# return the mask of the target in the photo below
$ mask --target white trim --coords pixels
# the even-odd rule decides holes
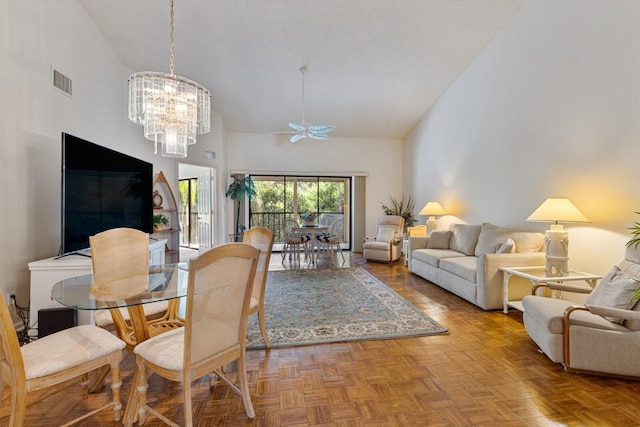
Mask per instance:
[[[295,176],[334,176],[341,177],[350,176],[348,177],[357,176],[369,176],[369,172],[311,172],[307,171],[303,172],[297,171],[260,171],[238,170],[230,170],[229,175],[239,174],[250,175],[272,175]]]

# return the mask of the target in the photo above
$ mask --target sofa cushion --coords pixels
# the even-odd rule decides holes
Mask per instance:
[[[474,283],[476,282],[477,260],[479,258],[472,256],[466,256],[464,257],[448,258],[440,260],[440,269],[451,273],[462,278]]]
[[[598,283],[594,289],[587,297],[584,302],[585,306],[596,305],[628,310],[633,308],[637,302],[633,297],[635,293],[640,287],[640,282],[633,277],[621,270],[618,266],[614,266]],[[622,324],[625,320],[607,316],[605,318],[612,322]]]
[[[439,267],[440,260],[448,258],[460,257],[464,257],[464,254],[456,251],[445,249],[419,249],[412,251],[412,260],[420,261],[427,264],[435,267]]]
[[[507,238],[497,249],[495,253],[497,254],[508,253],[514,253],[515,251],[515,243],[511,238]]]
[[[384,242],[388,243],[392,241],[394,237],[395,233],[395,232],[394,228],[388,227],[380,227],[377,234],[376,239],[377,242]]]
[[[523,307],[528,316],[535,318],[540,325],[544,325],[549,332],[553,334],[563,334],[563,315],[566,308],[577,304],[570,301],[539,296],[527,295],[522,300]],[[571,313],[571,325],[578,325],[608,330],[629,331],[625,328],[617,324],[610,322],[599,316],[592,314],[587,311],[579,310]]]
[[[498,248],[508,239],[512,239],[515,244],[515,248],[514,252],[524,253],[540,251],[544,243],[544,235],[536,232],[526,232],[513,230],[496,226],[489,223],[483,223],[475,251],[475,256],[491,253],[497,253]]]
[[[481,229],[482,225],[451,224],[450,229],[452,233],[450,240],[449,247],[452,250],[457,251],[470,256],[474,255],[475,249]]]
[[[442,231],[432,231],[429,237],[427,244],[427,249],[449,249],[449,244],[452,232],[448,230]]]

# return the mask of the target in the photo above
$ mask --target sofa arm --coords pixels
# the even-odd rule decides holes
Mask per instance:
[[[533,252],[529,253],[489,254],[480,255],[478,258],[477,271],[477,302],[479,306],[487,310],[502,308],[503,303],[503,275],[500,268],[506,267],[527,266],[544,266],[546,261],[544,252]],[[512,277],[510,282],[509,293],[510,299],[520,299],[531,292],[531,282],[526,279],[518,277]]]
[[[408,251],[410,254],[412,250],[419,249],[425,249],[427,248],[428,236],[410,236],[408,239]]]
[[[411,269],[412,251],[418,249],[427,249],[428,236],[408,236],[407,251],[405,255],[410,271]]]

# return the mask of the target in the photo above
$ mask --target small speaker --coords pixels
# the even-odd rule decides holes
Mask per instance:
[[[38,310],[38,338],[41,338],[59,331],[73,327],[77,325],[77,310],[70,308],[51,308],[47,309],[42,309]]]

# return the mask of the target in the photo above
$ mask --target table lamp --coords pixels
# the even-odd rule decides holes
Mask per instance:
[[[561,276],[565,273],[569,273],[568,260],[568,247],[569,243],[568,232],[564,231],[562,225],[558,222],[565,222],[586,223],[590,222],[575,206],[571,201],[566,198],[559,198],[553,197],[545,200],[527,219],[527,221],[540,222],[554,222],[545,233],[546,271],[547,276],[554,277]]]
[[[419,215],[428,215],[429,217],[426,222],[427,230],[427,235],[437,228],[437,222],[434,216],[446,215],[447,213],[444,209],[439,202],[430,201],[425,205],[419,213]]]

